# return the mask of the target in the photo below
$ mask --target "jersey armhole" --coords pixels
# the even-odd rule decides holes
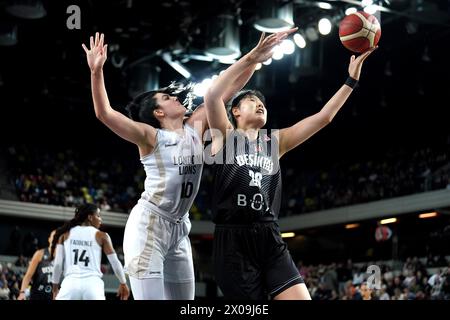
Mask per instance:
[[[157,149],[158,147],[159,149],[159,143],[160,129],[158,128],[156,128],[157,133],[156,131],[155,142],[156,140],[155,146],[151,152],[145,155],[140,157],[141,162],[142,161],[154,154]]]

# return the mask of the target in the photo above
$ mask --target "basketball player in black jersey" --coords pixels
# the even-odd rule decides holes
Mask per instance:
[[[265,125],[267,118],[267,111],[263,95],[257,91],[250,90],[241,92],[231,102],[231,123],[228,117],[222,95],[227,88],[248,66],[263,62],[271,57],[273,45],[279,42],[283,34],[279,33],[267,37],[263,34],[257,46],[229,68],[217,78],[205,96],[205,102],[212,139],[211,152],[213,156],[215,173],[215,183],[212,209],[215,226],[214,243],[214,256],[216,280],[226,299],[242,299],[263,300],[268,298],[275,299],[312,299],[291,257],[286,244],[282,239],[277,222],[281,197],[281,176],[279,164],[279,158],[309,138],[329,123],[350,95],[359,78],[363,62],[375,48],[357,57],[351,56],[348,72],[350,76],[345,83],[318,113],[306,118],[287,128],[264,132],[260,129]]]
[[[18,300],[26,300],[25,292],[31,281],[32,283],[30,291],[29,300],[52,300],[52,283],[51,283],[53,268],[53,264],[50,252],[50,248],[55,231],[55,230],[50,233],[48,240],[49,246],[50,247],[37,250],[34,254],[23,279],[20,290],[20,295],[18,296]]]

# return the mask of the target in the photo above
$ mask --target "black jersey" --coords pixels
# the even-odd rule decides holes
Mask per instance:
[[[279,155],[278,136],[261,129],[255,141],[251,141],[238,131],[234,130],[228,136],[223,148],[214,158],[215,162],[212,166],[214,171],[214,190],[212,198],[212,206],[213,222],[217,224],[245,224],[266,221],[276,221],[278,217],[281,199],[281,173],[279,163]]]
[[[52,300],[52,282],[51,284],[53,269],[53,265],[48,248],[45,247],[43,256],[37,267],[32,279],[32,286],[30,292],[30,300],[38,300],[47,299]]]

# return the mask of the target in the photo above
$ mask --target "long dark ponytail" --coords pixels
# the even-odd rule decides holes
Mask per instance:
[[[95,214],[98,210],[98,206],[90,203],[89,203],[78,206],[75,210],[75,214],[74,218],[67,222],[62,226],[56,229],[51,246],[50,255],[51,253],[51,259],[53,259],[56,246],[60,237],[65,233],[70,230],[74,227],[80,225],[85,222],[89,215]]]

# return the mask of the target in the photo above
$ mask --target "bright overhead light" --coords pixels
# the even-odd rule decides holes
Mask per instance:
[[[281,42],[280,46],[283,53],[288,55],[292,54],[295,50],[295,45],[293,41],[289,39],[286,39]]]
[[[364,8],[364,12],[368,13],[369,14],[374,14],[379,10],[379,6],[377,5],[371,4],[373,5],[370,5]]]
[[[270,58],[264,62],[262,63],[265,65],[270,65],[272,62],[272,58]]]
[[[318,27],[319,31],[322,35],[326,35],[330,33],[332,28],[332,26],[331,21],[327,18],[323,18],[319,20]]]
[[[380,224],[388,224],[397,222],[397,218],[387,218],[389,219],[384,219],[380,221]]]
[[[330,3],[324,2],[317,2],[317,5],[319,8],[328,10],[332,9],[332,5]]]
[[[283,233],[281,234],[282,238],[290,238],[295,237],[295,233],[293,232],[285,232],[287,233]]]
[[[306,41],[302,35],[298,33],[295,33],[293,37],[295,44],[300,48],[305,48],[306,46]]]
[[[360,226],[360,224],[356,223],[352,223],[354,224],[346,224],[345,227],[347,229],[351,229],[356,228]]]
[[[428,218],[436,217],[437,216],[437,212],[431,212],[429,213],[423,213],[419,215],[419,218],[423,219]]]
[[[208,78],[206,79],[204,79],[201,83],[197,83],[194,87],[193,93],[197,96],[203,97],[204,96],[211,85],[213,81],[212,79]]]
[[[281,60],[284,56],[284,55],[283,51],[280,45],[278,45],[274,47],[273,52],[272,58],[275,60]]]
[[[353,7],[349,7],[351,8],[347,8],[345,11],[345,14],[348,15],[352,14],[357,12],[357,8]]]

